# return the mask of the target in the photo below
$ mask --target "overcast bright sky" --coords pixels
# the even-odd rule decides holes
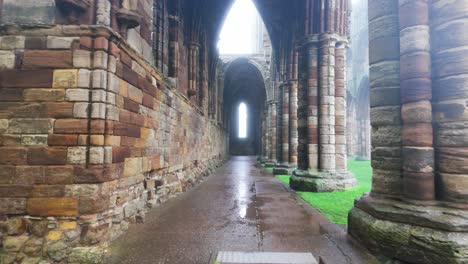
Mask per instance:
[[[255,22],[255,18],[259,15],[254,4],[251,0],[236,0],[228,14],[221,31],[218,47],[221,54],[246,54],[253,53],[254,40],[252,39]],[[352,0],[353,5],[364,0]]]
[[[254,4],[253,4],[251,0],[236,0],[228,14],[220,34],[220,40],[218,44],[218,47],[221,54],[247,54],[253,52],[253,41],[252,37],[254,28],[255,18],[259,15]]]

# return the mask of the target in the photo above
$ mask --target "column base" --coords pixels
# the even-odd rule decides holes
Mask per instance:
[[[291,175],[295,168],[295,166],[288,163],[280,163],[282,164],[277,164],[273,170],[273,174],[276,175]]]
[[[303,170],[295,169],[290,179],[290,186],[295,190],[299,191],[322,192],[330,192],[340,190],[344,190],[349,189],[356,186],[357,182],[353,174],[349,172],[324,172],[308,170]]]
[[[268,157],[264,157],[260,156],[257,158],[257,161],[260,162],[258,163],[263,165],[268,161]]]
[[[278,161],[269,159],[267,160],[266,160],[264,164],[266,168],[267,167],[275,167],[277,163],[277,162]]]
[[[464,210],[435,206],[419,206],[392,199],[376,198],[366,195],[361,198],[355,203],[355,207],[350,211],[348,219],[348,232],[370,250],[386,257],[409,263],[468,263],[468,212]]]

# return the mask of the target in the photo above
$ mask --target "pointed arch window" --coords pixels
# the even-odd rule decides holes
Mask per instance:
[[[243,102],[241,102],[238,107],[238,137],[242,139],[248,138],[247,137],[247,128],[248,130],[247,123],[247,105]]]

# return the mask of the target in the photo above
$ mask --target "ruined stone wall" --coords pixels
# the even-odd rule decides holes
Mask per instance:
[[[54,262],[93,263],[103,254],[99,247],[122,234],[130,223],[143,221],[146,210],[189,188],[198,182],[225,159],[225,132],[216,120],[208,117],[157,70],[151,64],[151,60],[115,30],[108,27],[73,23],[59,26],[56,12],[60,13],[53,1],[25,1],[26,9],[9,1],[3,1],[2,14],[14,7],[19,13],[26,12],[30,4],[43,11],[39,12],[24,25],[5,25],[22,17],[3,16],[0,40],[0,245],[3,249],[0,253],[1,263],[38,263],[42,258]],[[103,8],[96,11],[97,22],[110,20],[110,2],[105,1]],[[138,35],[144,35],[140,26]]]

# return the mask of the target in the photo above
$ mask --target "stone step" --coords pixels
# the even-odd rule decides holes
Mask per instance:
[[[220,264],[319,264],[311,253],[304,253],[282,252],[242,252],[226,251],[222,251],[218,253],[215,263]]]

